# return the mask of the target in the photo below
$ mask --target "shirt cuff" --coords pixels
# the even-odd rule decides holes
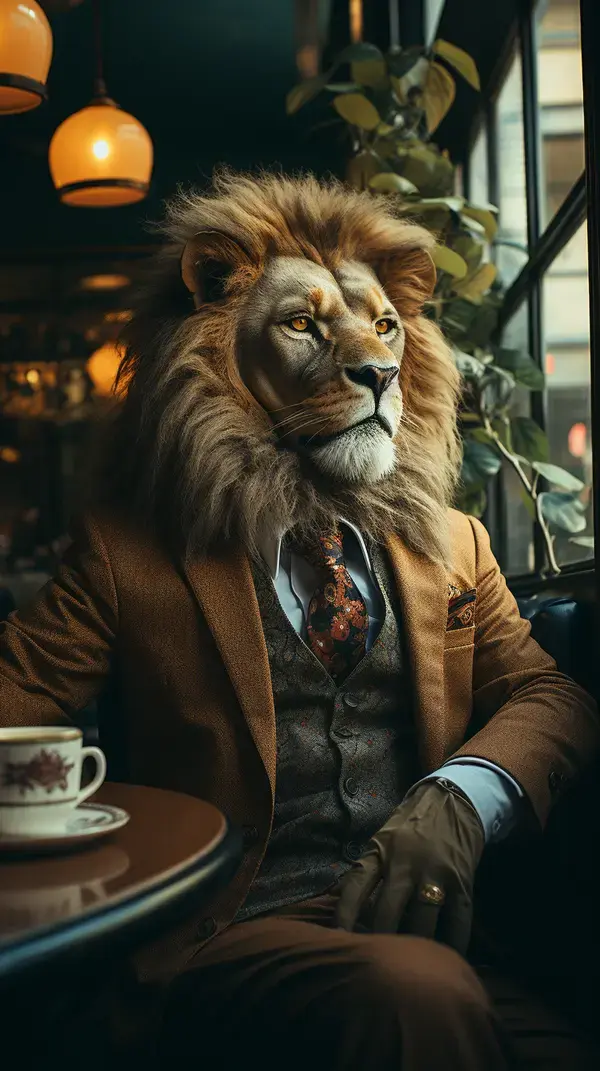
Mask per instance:
[[[518,818],[519,799],[523,796],[523,791],[512,778],[493,764],[484,760],[472,759],[462,759],[449,762],[422,780],[426,781],[441,776],[454,783],[469,799],[479,815],[484,830],[486,843],[495,842],[504,839],[515,825]]]

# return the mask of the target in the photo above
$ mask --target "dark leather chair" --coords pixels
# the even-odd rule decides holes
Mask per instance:
[[[528,979],[533,987],[588,1029],[597,1030],[597,994],[600,990],[600,916],[594,875],[597,864],[597,847],[600,842],[600,770],[598,763],[574,789],[567,789],[552,812],[543,837],[521,836],[487,849],[478,876],[478,887],[485,892],[486,913],[479,921],[494,962]],[[592,693],[597,694],[595,606],[569,598],[538,595],[517,600],[522,616],[530,620],[533,638],[556,660],[557,667]]]
[[[595,633],[594,607],[588,603],[578,602],[569,597],[548,597],[541,594],[517,600],[522,617],[530,620],[532,636],[555,660],[559,669],[586,688],[595,691],[593,684],[595,665],[594,645]]]

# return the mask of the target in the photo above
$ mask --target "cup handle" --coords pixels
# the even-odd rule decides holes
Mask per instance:
[[[82,747],[81,755],[82,763],[86,757],[93,757],[96,764],[96,772],[92,781],[85,788],[81,789],[78,795],[78,803],[80,803],[93,794],[101,785],[105,779],[107,770],[106,757],[100,748],[95,746]]]

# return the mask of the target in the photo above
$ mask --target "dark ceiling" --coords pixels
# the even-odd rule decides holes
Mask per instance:
[[[135,245],[148,240],[142,224],[161,215],[161,201],[172,193],[179,182],[206,182],[216,164],[226,162],[237,169],[280,164],[288,170],[306,166],[321,171],[337,167],[341,151],[324,134],[309,136],[304,121],[287,119],[284,106],[286,92],[296,82],[294,0],[104,0],[105,75],[110,95],[145,124],[155,144],[155,164],[151,194],[141,205],[109,210],[71,208],[59,205],[48,173],[47,150],[52,133],[65,117],[90,102],[94,70],[91,0],[85,0],[78,8],[51,17],[55,51],[48,84],[49,101],[31,113],[0,119],[0,203],[2,207],[0,253],[28,254],[34,250],[71,250],[80,246]]]

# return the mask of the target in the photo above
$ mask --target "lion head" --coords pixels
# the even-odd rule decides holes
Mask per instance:
[[[455,423],[458,374],[439,329],[422,312],[435,283],[431,233],[396,216],[391,200],[350,191],[335,181],[321,183],[313,177],[285,178],[269,174],[253,177],[225,172],[216,177],[208,194],[184,193],[169,205],[164,229],[170,244],[157,259],[154,281],[126,329],[126,353],[120,373],[127,391],[116,413],[104,466],[104,490],[190,554],[204,553],[233,538],[256,555],[263,535],[295,530],[300,538],[345,516],[377,541],[396,531],[414,549],[439,562],[447,558],[447,508],[452,498],[459,456]]]

